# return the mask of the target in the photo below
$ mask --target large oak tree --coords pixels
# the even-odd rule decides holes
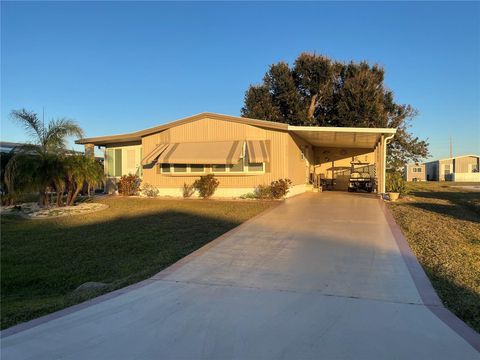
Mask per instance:
[[[428,156],[428,143],[409,132],[410,122],[418,113],[412,106],[395,103],[393,92],[384,85],[384,69],[376,65],[371,65],[366,62],[354,63],[356,62],[344,63],[334,61],[325,56],[307,53],[302,53],[296,60],[292,68],[285,61],[271,65],[264,77],[262,84],[250,86],[245,95],[244,106],[241,111],[242,116],[296,125],[352,127],[380,127],[397,128],[397,133],[388,146],[388,164],[390,168],[398,168],[410,161],[417,162]]]

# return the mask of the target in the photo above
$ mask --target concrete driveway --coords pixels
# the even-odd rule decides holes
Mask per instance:
[[[2,359],[312,359],[480,359],[478,335],[443,308],[418,264],[395,226],[385,214],[380,201],[371,195],[329,192],[317,194],[311,193],[295,197],[244,224],[149,280],[95,300],[2,333]]]

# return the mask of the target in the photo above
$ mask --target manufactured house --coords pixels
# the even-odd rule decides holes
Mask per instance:
[[[457,181],[476,182],[480,182],[480,156],[476,155],[463,155],[465,156],[460,156],[437,160],[425,163],[426,175],[427,180],[436,181]]]
[[[405,166],[404,171],[404,176],[407,182],[408,181],[425,181],[427,180],[426,171],[426,165],[424,164],[420,164],[416,163],[414,164],[409,164]]]
[[[385,174],[386,144],[394,135],[397,129],[385,128],[350,128],[291,126],[287,124],[211,113],[202,113],[196,115],[151,128],[132,133],[79,139],[75,143],[84,145],[86,154],[93,155],[94,145],[103,148],[105,155],[105,173],[112,183],[122,175],[136,174],[142,178],[142,183],[152,185],[159,189],[161,195],[182,196],[183,184],[191,184],[201,175],[214,174],[220,183],[214,196],[235,197],[251,192],[259,185],[263,185],[282,178],[288,178],[294,183],[289,195],[299,194],[312,188],[322,178],[330,181],[339,189],[347,190],[345,181],[336,181],[344,178],[348,172],[357,167],[368,168],[377,180],[377,192],[385,193]]]

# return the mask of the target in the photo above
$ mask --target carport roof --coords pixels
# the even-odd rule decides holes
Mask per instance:
[[[300,137],[314,146],[352,148],[366,148],[373,149],[380,140],[382,135],[396,134],[396,129],[392,128],[367,128],[333,127],[320,127],[298,126],[288,126],[288,131],[293,133]]]

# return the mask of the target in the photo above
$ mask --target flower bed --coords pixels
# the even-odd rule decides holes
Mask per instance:
[[[23,203],[19,205],[10,206],[1,208],[1,214],[8,214],[17,215],[31,219],[39,219],[59,217],[68,216],[79,215],[103,210],[109,207],[107,206],[109,205],[97,203],[83,203],[73,206],[67,206],[61,207],[53,206],[46,208],[40,208],[38,203]]]

